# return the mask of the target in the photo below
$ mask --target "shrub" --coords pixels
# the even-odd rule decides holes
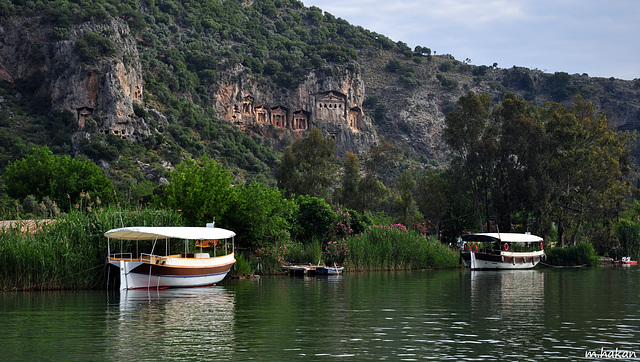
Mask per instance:
[[[440,74],[439,73],[436,77],[440,82],[443,87],[450,90],[457,89],[459,85],[458,81],[454,79],[450,79]]]
[[[318,239],[314,238],[309,243],[294,242],[287,250],[285,257],[287,263],[295,264],[306,263],[314,263],[321,262],[323,257],[322,244]]]
[[[443,72],[447,72],[451,70],[453,68],[453,64],[450,62],[446,61],[446,62],[441,63],[438,69]]]
[[[324,247],[323,253],[325,262],[328,265],[332,265],[336,264],[341,265],[346,261],[348,254],[348,247],[346,241],[342,240],[343,241],[329,241]]]
[[[304,243],[316,239],[324,241],[331,237],[332,232],[337,221],[337,216],[330,206],[326,203],[324,199],[306,195],[302,195],[297,198],[299,209],[297,217],[297,239]]]
[[[619,221],[615,226],[615,234],[618,245],[611,251],[617,251],[619,255],[610,255],[618,259],[624,256],[629,256],[636,260],[640,257],[640,223],[632,220],[628,220],[624,219]]]
[[[85,34],[83,39],[77,40],[74,49],[77,55],[81,58],[83,62],[90,63],[96,61],[98,58],[111,56],[116,53],[116,45],[109,39],[101,37],[98,33],[89,32]]]
[[[545,252],[546,256],[546,262],[552,265],[563,266],[573,266],[582,265],[593,266],[599,264],[599,260],[595,253],[593,245],[589,243],[581,243],[570,247],[562,248],[558,247],[546,250]]]

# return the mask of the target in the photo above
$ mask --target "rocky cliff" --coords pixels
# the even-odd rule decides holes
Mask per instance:
[[[154,132],[145,120],[134,113],[134,104],[143,105],[143,77],[136,42],[125,22],[117,19],[97,23],[93,22],[71,27],[63,40],[55,40],[52,35],[53,29],[38,18],[10,17],[0,22],[0,79],[11,83],[18,79],[38,79],[37,92],[49,94],[52,108],[72,111],[77,121],[77,131],[73,136],[75,141],[89,138],[92,133],[110,133],[132,141],[138,141]],[[300,138],[309,127],[318,127],[336,140],[336,153],[341,156],[348,152],[361,153],[377,141],[377,136],[362,106],[365,95],[364,82],[357,71],[341,67],[310,73],[296,89],[284,90],[263,79],[259,82],[239,65],[236,69],[221,76],[221,80],[210,87],[211,99],[218,118],[231,123],[249,133],[253,132],[274,139],[281,148]],[[90,34],[95,34],[113,44],[114,51],[89,62],[78,55],[77,45]],[[148,112],[160,120],[164,117],[156,111]]]
[[[234,124],[247,132],[253,132],[277,140],[282,147],[293,139],[300,138],[309,127],[317,127],[336,140],[336,154],[342,156],[348,151],[359,155],[377,142],[377,136],[369,118],[364,113],[362,104],[365,98],[365,85],[358,71],[344,67],[337,66],[328,70],[312,72],[294,89],[282,89],[265,82],[258,82],[244,72],[240,65],[236,70],[224,76],[222,81],[212,87],[212,100],[218,117]]]
[[[34,92],[49,95],[52,108],[71,111],[76,118],[78,127],[75,137],[89,137],[87,131],[114,134],[126,139],[137,140],[152,133],[144,119],[135,116],[133,107],[135,103],[142,104],[143,78],[136,43],[132,36],[126,23],[117,19],[86,23],[69,28],[63,39],[57,40],[53,29],[37,17],[5,17],[0,24],[0,79],[10,83],[20,80],[26,80],[34,84]],[[107,55],[98,54],[97,59],[83,59],[78,55],[77,48],[78,41],[85,39],[89,34],[94,34],[113,45],[112,51]],[[96,122],[89,127],[86,123],[90,118]]]

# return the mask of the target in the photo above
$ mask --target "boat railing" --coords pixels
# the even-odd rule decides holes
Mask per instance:
[[[128,252],[130,253],[114,253],[109,255],[110,260],[111,259],[114,259],[126,261],[131,261],[133,260],[132,253]]]

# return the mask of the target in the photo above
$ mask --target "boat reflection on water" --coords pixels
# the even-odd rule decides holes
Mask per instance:
[[[474,320],[481,319],[494,339],[487,342],[504,343],[526,349],[539,344],[537,343],[527,346],[522,345],[523,339],[527,341],[527,336],[534,338],[544,333],[545,301],[544,273],[539,271],[531,270],[472,271],[467,271],[470,279],[471,311],[474,315]]]
[[[109,295],[118,301],[108,304],[107,319],[108,349],[107,354],[115,359],[138,360],[181,359],[206,358],[212,360],[232,358],[234,350],[235,296],[221,286],[195,288],[161,290],[149,289],[123,291]]]

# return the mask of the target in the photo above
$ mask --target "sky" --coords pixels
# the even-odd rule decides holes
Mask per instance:
[[[571,74],[587,74],[592,77],[612,77],[629,80],[640,78],[640,0],[400,0],[302,0],[306,7],[315,6],[352,24],[386,36],[393,40],[405,42],[412,50],[418,45],[429,48],[437,54],[450,54],[460,61],[468,59],[475,65],[492,65],[497,62],[499,68],[509,68],[515,65],[549,73],[564,72]]]

